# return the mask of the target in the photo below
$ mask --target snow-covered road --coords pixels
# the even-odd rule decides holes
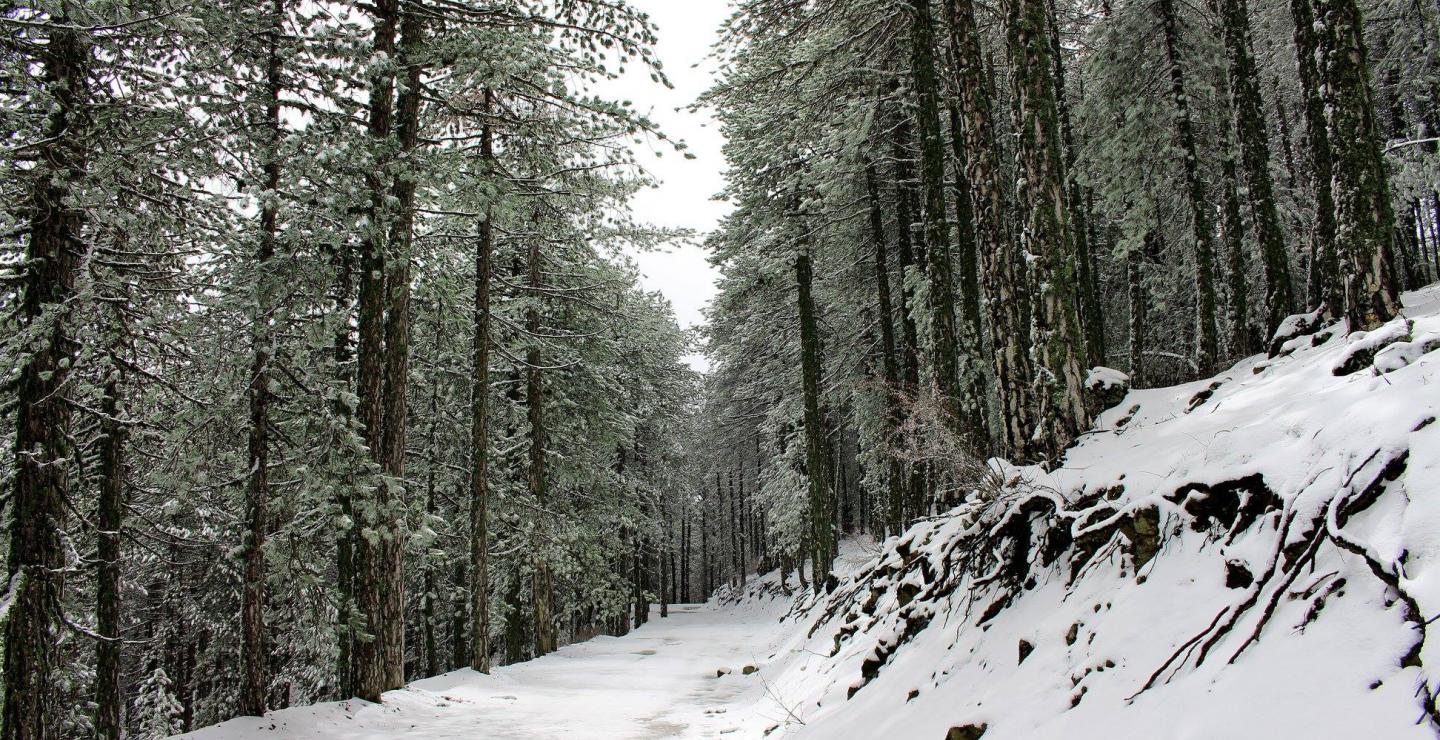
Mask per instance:
[[[758,737],[785,718],[766,697],[766,686],[759,673],[744,675],[746,666],[763,666],[793,628],[777,622],[785,604],[775,603],[722,608],[711,605],[674,606],[665,620],[655,614],[650,623],[622,638],[602,637],[567,647],[542,659],[496,669],[490,677],[464,670],[421,681],[385,695],[383,706],[353,701],[282,710],[264,718],[241,718],[185,736],[197,740],[238,740],[242,738],[345,738],[349,740],[487,738],[663,738]]]

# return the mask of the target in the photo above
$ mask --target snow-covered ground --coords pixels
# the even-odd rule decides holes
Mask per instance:
[[[643,738],[757,736],[760,723],[777,724],[784,716],[768,721],[766,709],[757,706],[765,696],[764,679],[744,669],[763,663],[788,627],[777,619],[789,605],[776,599],[721,608],[697,605],[672,606],[667,619],[660,619],[656,610],[650,623],[622,638],[602,637],[566,647],[541,659],[496,669],[489,677],[466,669],[425,680],[385,694],[383,706],[355,700],[277,711],[264,718],[240,718],[183,737],[199,740],[239,740],[247,738],[284,738],[370,740],[401,738],[448,740],[459,738]]]
[[[1214,378],[1172,388],[1137,391],[1105,413],[1057,471],[999,466],[1003,485],[880,545],[847,543],[835,592],[798,602],[779,596],[775,574],[704,605],[679,607],[624,638],[600,638],[485,677],[463,670],[388,693],[384,705],[348,702],[278,711],[264,719],[240,719],[192,735],[203,740],[276,737],[315,738],[881,738],[1020,740],[1434,738],[1440,641],[1423,639],[1440,612],[1440,331],[1440,285],[1408,296],[1406,316],[1371,334],[1314,333],[1294,338],[1276,358],[1252,357]]]

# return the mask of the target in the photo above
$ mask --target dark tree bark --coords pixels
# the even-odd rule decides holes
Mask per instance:
[[[1029,355],[1030,307],[1028,290],[1023,286],[1025,268],[1006,221],[1008,214],[996,146],[990,88],[972,0],[948,0],[947,10],[952,31],[961,123],[964,140],[966,178],[974,190],[976,244],[981,260],[982,289],[989,309],[989,328],[1000,425],[997,436],[1002,451],[1018,461],[1033,461],[1034,419],[1030,413],[1033,370]]]
[[[376,466],[384,470],[383,434],[386,369],[387,233],[389,190],[379,170],[366,173],[366,186],[371,198],[367,213],[367,228],[361,240],[358,322],[358,415],[364,441]],[[356,535],[352,555],[356,620],[361,632],[352,636],[350,677],[355,697],[378,703],[386,686],[387,672],[382,603],[385,597],[386,543]],[[394,114],[394,73],[379,67],[368,80],[369,95],[367,132],[373,147],[384,148],[392,135]],[[394,57],[399,14],[398,0],[377,0],[371,7],[374,29],[374,53]],[[368,481],[362,484],[364,500],[351,508],[365,519],[355,524],[358,530],[371,527],[383,532],[387,525],[383,511],[390,505],[387,483]]]
[[[700,511],[701,515],[700,527],[701,541],[701,561],[700,566],[701,594],[702,600],[708,597],[712,590],[711,567],[710,568],[711,554],[709,546],[709,519],[704,500],[702,498]]]
[[[870,234],[874,250],[874,271],[876,287],[878,322],[881,336],[881,349],[886,411],[884,426],[887,444],[892,443],[902,420],[903,410],[900,398],[901,382],[892,317],[894,313],[890,288],[887,245],[877,176],[873,163],[867,163],[866,180]],[[887,529],[894,533],[901,532],[905,481],[903,464],[892,450],[887,456]]]
[[[23,329],[35,332],[13,388],[17,402],[14,471],[9,504],[6,609],[0,623],[3,633],[3,683],[0,687],[0,736],[10,740],[43,740],[53,734],[54,698],[51,682],[55,661],[65,551],[62,541],[69,493],[70,415],[64,388],[77,347],[69,332],[69,310],[82,260],[84,216],[70,198],[87,165],[84,129],[87,125],[89,44],[63,13],[46,25],[47,42],[35,53],[48,110],[43,139],[35,145],[37,166],[31,174],[27,252],[17,317]]]
[[[738,479],[736,483],[736,495],[733,500],[733,504],[736,510],[736,534],[738,541],[736,549],[736,562],[741,588],[745,586],[747,579],[747,535],[745,517],[746,510],[743,469],[732,480]]]
[[[1144,360],[1144,352],[1147,323],[1147,310],[1148,306],[1143,274],[1145,259],[1143,249],[1131,249],[1127,256],[1127,287],[1129,310],[1129,371],[1131,386],[1135,388],[1143,388],[1145,383]],[[1146,237],[1147,247],[1154,235],[1154,231]]]
[[[342,699],[357,695],[353,675],[352,653],[355,640],[352,624],[355,620],[355,554],[358,531],[355,518],[353,489],[344,483],[336,486],[335,502],[345,524],[336,535],[337,607],[337,696]],[[353,308],[353,256],[348,244],[336,246],[334,257],[336,276],[333,306],[336,315],[344,317],[334,331],[332,355],[340,387],[349,392],[354,381],[352,336],[349,319]],[[335,413],[347,426],[355,410],[341,393],[334,403]]]
[[[127,332],[124,309],[112,308],[115,317],[109,367],[102,398],[99,453],[99,496],[96,515],[97,539],[97,560],[96,609],[95,734],[104,740],[119,740],[123,733],[122,721],[124,701],[122,679],[121,594],[121,542],[126,502],[128,429],[122,420],[125,377],[120,356]]]
[[[450,631],[451,642],[450,669],[454,670],[471,665],[472,653],[467,637],[471,629],[469,606],[471,592],[467,558],[455,558],[450,585],[451,592],[454,596],[452,600]],[[462,500],[468,492],[468,486],[463,482],[457,488],[457,500]]]
[[[487,207],[479,228],[476,250],[471,389],[470,554],[469,570],[472,578],[470,590],[471,646],[470,667],[482,673],[490,671],[490,629],[488,551],[489,453],[489,380],[492,264],[493,256],[493,208]],[[492,123],[487,119],[482,126],[481,157],[487,172],[493,173],[494,144]],[[489,89],[483,92],[486,116],[492,110],[493,94]]]
[[[966,349],[965,359],[971,366],[980,361],[980,346],[983,335],[983,327],[979,281],[979,261],[975,221],[975,211],[972,196],[975,188],[968,178],[967,156],[959,110],[952,101],[947,108],[950,125],[950,137],[954,176],[954,195],[956,216],[956,256],[959,269],[958,283],[960,290],[959,302],[962,319],[961,332],[962,342]],[[977,398],[984,398],[984,380],[982,375],[975,380],[981,385],[975,392]],[[980,374],[979,368],[970,368],[966,370]]]
[[[1085,373],[1082,364],[1086,352],[1076,309],[1078,276],[1068,219],[1069,203],[1066,193],[1057,108],[1045,0],[1008,0],[1006,17],[1007,37],[1015,92],[1018,140],[1017,159],[1021,184],[1018,195],[1021,206],[1022,248],[1033,257],[1031,280],[1039,300],[1032,317],[1033,339],[1039,364],[1046,372],[1036,374],[1033,411],[1040,433],[1039,442],[1046,456],[1054,458],[1090,424],[1084,400]]]
[[[238,710],[242,715],[263,716],[267,708],[269,658],[264,614],[268,594],[264,551],[268,526],[270,366],[274,352],[272,321],[274,290],[272,273],[279,231],[279,203],[275,197],[264,197],[261,204],[259,242],[254,261],[253,312],[251,324],[252,362],[248,391],[249,411],[248,459],[249,469],[246,494],[246,525],[243,544],[243,582],[241,616],[241,682]],[[266,51],[263,118],[260,123],[266,149],[263,165],[264,194],[278,194],[281,178],[282,141],[281,98],[283,63],[280,46],[286,14],[285,0],[272,0],[270,26],[265,33]]]
[[[901,115],[895,127],[892,148],[894,160],[895,198],[897,225],[897,254],[899,271],[901,330],[901,352],[903,376],[906,383],[906,392],[913,395],[917,391],[919,383],[919,348],[918,331],[914,316],[917,309],[915,295],[906,285],[907,276],[916,263],[914,237],[915,211],[914,174],[912,154],[910,150],[910,126],[908,118]]]
[[[382,657],[387,691],[405,685],[405,628],[402,511],[404,507],[405,456],[410,348],[410,270],[414,237],[416,181],[411,175],[397,174],[393,187],[396,210],[390,239],[394,255],[387,278],[387,309],[385,323],[385,380],[383,410],[382,466],[387,477],[384,512],[386,537],[383,542],[381,621]],[[412,156],[419,144],[422,65],[419,60],[424,40],[423,14],[417,0],[410,0],[401,11],[399,65],[405,75],[404,84],[396,100],[396,138],[401,161]]]
[[[1105,365],[1104,319],[1099,298],[1099,281],[1092,254],[1093,246],[1090,240],[1089,213],[1078,181],[1072,176],[1076,169],[1076,145],[1070,110],[1059,23],[1055,0],[1047,0],[1048,27],[1056,98],[1064,156],[1066,191],[1070,214],[1070,232],[1074,243],[1079,315],[1087,352],[1085,361],[1090,367]]]
[[[802,251],[794,261],[801,340],[801,366],[804,401],[804,427],[806,442],[806,471],[809,484],[810,524],[809,531],[812,568],[818,585],[831,567],[832,505],[829,487],[824,424],[820,409],[819,388],[821,369],[820,349],[815,307],[812,296],[812,269],[809,251]]]
[[[1270,336],[1294,309],[1294,298],[1283,231],[1281,227],[1270,171],[1270,152],[1265,119],[1251,44],[1251,30],[1246,0],[1218,0],[1222,34],[1229,64],[1230,99],[1247,187],[1246,192],[1255,229],[1265,283],[1266,336]]]
[[[1223,191],[1223,201],[1221,207],[1221,232],[1226,268],[1227,318],[1229,322],[1228,348],[1230,357],[1237,358],[1251,354],[1259,349],[1258,338],[1249,320],[1249,294],[1248,273],[1243,241],[1244,229],[1234,142],[1235,129],[1233,116],[1226,126],[1224,150],[1221,154],[1221,183]],[[1229,98],[1228,80],[1222,78],[1220,95]]]
[[[1318,37],[1325,107],[1329,114],[1329,139],[1332,149],[1331,189],[1335,201],[1336,251],[1340,261],[1344,301],[1343,313],[1352,330],[1371,329],[1398,315],[1400,307],[1394,279],[1395,221],[1370,80],[1362,17],[1355,0],[1314,0],[1318,20],[1326,31]]]
[[[1335,208],[1331,180],[1333,162],[1318,59],[1319,41],[1315,26],[1316,21],[1312,0],[1290,0],[1291,13],[1295,28],[1294,41],[1297,57],[1297,72],[1301,90],[1311,181],[1315,202],[1313,231],[1310,236],[1309,272],[1307,298],[1311,309],[1327,304],[1332,314],[1337,316],[1343,309],[1344,298],[1339,286],[1338,261],[1335,249]]]
[[[529,460],[527,480],[531,495],[539,506],[543,507],[548,499],[546,461],[546,435],[544,421],[544,391],[541,350],[540,346],[541,320],[538,306],[533,303],[527,311],[526,328],[529,346],[526,357],[526,400],[529,424]],[[553,577],[547,554],[539,552],[533,564],[532,595],[534,626],[534,644],[537,657],[557,650]],[[531,240],[528,258],[528,273],[529,287],[535,300],[539,300],[543,286],[541,264],[541,241],[538,237]],[[546,531],[542,525],[540,532]]]
[[[436,608],[439,582],[436,559],[427,556],[423,561],[422,608],[421,638],[426,677],[438,675],[440,671],[439,647],[436,632],[438,618]],[[427,457],[425,509],[428,517],[438,516],[436,484],[439,452],[437,442],[440,415],[439,398],[439,382],[432,382],[428,414],[430,421],[427,436]],[[442,323],[439,318],[446,310],[442,304],[437,311],[434,323],[434,346],[439,347],[442,340]]]
[[[899,269],[899,309],[901,332],[901,347],[900,356],[904,395],[913,401],[919,390],[919,339],[915,317],[918,299],[907,285],[907,279],[913,268],[918,269],[915,252],[914,231],[916,204],[913,162],[910,146],[910,121],[907,116],[899,115],[893,131],[892,150],[894,159],[895,199],[897,226],[897,265]],[[912,511],[925,497],[923,466],[913,464],[909,466],[909,478],[906,488],[906,507]]]
[[[923,230],[931,347],[931,380],[939,394],[949,424],[957,431],[964,431],[980,448],[986,446],[988,431],[982,402],[972,394],[961,376],[960,337],[956,319],[954,290],[955,280],[952,262],[945,194],[945,149],[939,113],[939,83],[934,56],[935,38],[930,0],[909,0],[911,15],[911,68],[918,104],[916,116],[920,148],[920,179],[923,198]]]
[[[1185,180],[1186,193],[1192,213],[1192,231],[1195,244],[1197,327],[1196,365],[1201,376],[1208,375],[1214,368],[1218,354],[1213,231],[1205,188],[1199,168],[1198,147],[1190,110],[1184,67],[1180,56],[1178,19],[1174,0],[1158,0],[1155,6],[1160,18],[1170,76],[1170,92],[1174,109],[1176,142],[1180,149]]]
[[[1249,295],[1248,278],[1243,243],[1243,229],[1240,199],[1236,184],[1237,175],[1234,158],[1230,152],[1222,154],[1222,175],[1224,194],[1222,209],[1222,231],[1227,267],[1226,279],[1228,304],[1227,311],[1230,324],[1229,348],[1231,357],[1243,357],[1257,350],[1256,336],[1249,321]]]

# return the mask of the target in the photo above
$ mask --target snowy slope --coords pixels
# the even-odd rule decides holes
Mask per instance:
[[[1005,520],[998,506],[977,502],[910,530],[805,616],[820,622],[811,636],[796,636],[769,677],[775,693],[800,710],[784,736],[810,738],[947,737],[1021,738],[1434,738],[1433,693],[1440,666],[1440,639],[1422,644],[1421,622],[1440,612],[1440,379],[1440,288],[1407,295],[1407,317],[1368,335],[1331,332],[1297,338],[1275,359],[1251,358],[1212,380],[1131,394],[1070,452],[1060,470],[1006,469],[1008,508],[1026,501],[1027,516]],[[1017,538],[1030,544],[1017,555]]]
[[[623,638],[601,638],[486,676],[462,670],[386,694],[384,705],[341,702],[231,721],[191,736],[205,740],[248,738],[913,738],[1004,739],[1434,738],[1432,697],[1440,668],[1440,639],[1424,644],[1422,623],[1440,614],[1440,330],[1440,285],[1407,297],[1407,317],[1374,333],[1345,336],[1294,322],[1298,335],[1274,359],[1252,358],[1209,381],[1133,393],[1105,414],[1055,471],[1003,466],[988,493],[882,544],[847,542],[835,591],[793,602],[774,573],[702,606],[684,606]]]

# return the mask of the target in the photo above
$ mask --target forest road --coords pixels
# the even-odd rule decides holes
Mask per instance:
[[[560,738],[613,739],[762,737],[765,730],[783,722],[784,712],[766,697],[768,688],[756,668],[763,667],[793,628],[778,622],[784,604],[717,607],[712,604],[672,606],[664,619],[653,609],[649,623],[621,638],[604,636],[569,646],[537,660],[495,669],[489,677],[466,669],[427,679],[385,694],[381,705],[352,700],[276,711],[263,718],[240,718],[184,736],[193,740],[238,740],[242,738],[385,740],[393,738],[522,740]]]

